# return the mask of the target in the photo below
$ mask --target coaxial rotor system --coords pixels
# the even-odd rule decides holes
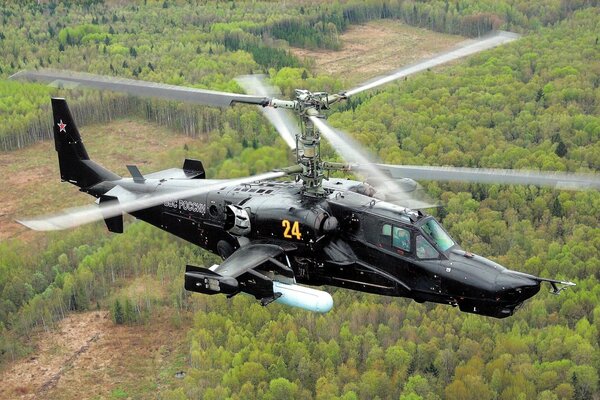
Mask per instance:
[[[376,195],[410,208],[426,208],[434,206],[432,201],[425,196],[413,179],[511,184],[528,184],[578,190],[600,188],[600,181],[595,175],[549,172],[426,166],[390,165],[380,163],[348,135],[332,127],[326,122],[325,115],[332,105],[355,95],[430,68],[510,42],[518,38],[516,34],[501,31],[468,42],[453,50],[369,81],[349,90],[338,93],[313,92],[303,89],[295,89],[293,100],[276,98],[276,89],[268,85],[261,75],[251,75],[239,78],[238,82],[249,94],[240,94],[200,89],[76,72],[51,70],[21,71],[10,78],[49,82],[54,85],[69,87],[78,86],[102,90],[108,90],[135,95],[224,107],[238,103],[260,105],[264,115],[273,125],[289,147],[295,151],[298,166],[281,170],[302,180],[304,193],[311,196],[322,196],[325,192],[322,182],[328,170],[355,171],[368,177],[377,191]],[[320,141],[321,136],[325,137],[346,163],[330,163],[321,161]],[[295,122],[293,114],[299,119],[299,124]]]

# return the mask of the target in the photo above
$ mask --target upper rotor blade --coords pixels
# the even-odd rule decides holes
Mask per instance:
[[[330,142],[332,146],[345,161],[349,163],[371,164],[375,161],[368,153],[358,150],[363,146],[343,132],[330,126],[327,122],[320,118],[315,116],[308,117],[309,118],[322,135]]]
[[[212,105],[224,107],[237,103],[256,104],[265,106],[269,104],[270,99],[260,96],[254,96],[186,87],[116,77],[104,76],[78,72],[44,69],[35,71],[21,71],[11,76],[11,79],[23,79],[47,82],[68,87],[76,86],[127,93],[132,95],[182,101],[200,104]]]
[[[379,194],[384,196],[386,201],[396,202],[405,207],[416,209],[437,207],[434,201],[428,197],[424,191],[417,186],[413,185],[403,185],[402,182],[396,182],[377,168],[376,164],[372,164],[371,156],[365,152],[361,151],[362,145],[357,142],[342,131],[335,129],[318,117],[312,116],[310,119],[322,135],[325,136],[334,148],[342,157],[346,162],[351,163],[355,162],[361,164],[361,169],[367,172],[369,178]]]
[[[424,70],[470,55],[513,41],[520,37],[518,34],[503,31],[499,31],[489,35],[477,39],[468,41],[460,47],[448,52],[434,57],[428,60],[402,68],[388,75],[371,80],[357,87],[345,92],[345,96],[351,96],[356,94]]]
[[[64,210],[62,214],[54,214],[27,220],[19,220],[18,222],[34,230],[43,231],[60,230],[74,227],[101,220],[112,217],[119,216],[123,213],[130,213],[148,208],[157,206],[165,202],[199,195],[226,186],[230,186],[259,181],[273,179],[286,175],[286,172],[276,171],[238,179],[224,180],[212,183],[195,188],[161,193],[155,193],[129,201],[121,202],[116,201],[106,203],[106,205],[96,206],[86,206]]]
[[[286,143],[292,150],[296,150],[297,123],[295,123],[289,111],[279,108],[265,107],[260,110],[265,116],[274,126]],[[268,85],[264,80],[264,75],[245,75],[235,79],[246,92],[258,95],[267,98],[271,98],[277,95],[275,88]]]
[[[529,171],[523,170],[493,169],[482,169],[458,167],[423,166],[377,164],[377,167],[386,172],[391,176],[397,178],[404,177],[419,180],[452,181],[470,182],[477,183],[533,185],[551,187],[568,190],[600,189],[600,176],[592,174],[582,174],[558,172]]]

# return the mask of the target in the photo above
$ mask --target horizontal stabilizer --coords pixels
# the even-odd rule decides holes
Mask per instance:
[[[202,162],[198,160],[189,159],[185,159],[183,166],[183,168],[172,168],[147,174],[146,173],[145,178],[150,179],[164,179],[168,180],[173,179],[205,179],[206,175]]]

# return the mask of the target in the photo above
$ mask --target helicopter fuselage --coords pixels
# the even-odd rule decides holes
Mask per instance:
[[[431,216],[394,205],[360,193],[361,182],[342,179],[333,179],[324,182],[325,196],[312,196],[304,193],[302,185],[294,182],[266,181],[258,183],[222,187],[194,197],[169,201],[161,205],[131,213],[136,217],[214,253],[225,259],[247,243],[269,243],[285,249],[286,260],[293,271],[296,282],[308,285],[328,285],[381,295],[407,297],[419,302],[427,301],[458,306],[462,311],[501,318],[510,316],[521,303],[539,291],[540,283],[531,276],[511,271],[485,258],[463,251]],[[201,179],[181,180],[147,180],[141,184],[130,179],[121,179],[116,188],[139,192],[143,185],[149,192],[176,190],[193,185],[213,184],[218,181]],[[437,243],[435,235],[445,238],[446,242]],[[434,234],[429,227],[438,230]]]

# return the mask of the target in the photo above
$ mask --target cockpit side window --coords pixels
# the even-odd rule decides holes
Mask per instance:
[[[416,239],[416,250],[417,258],[422,259],[435,259],[439,258],[439,253],[423,236],[419,235]]]
[[[382,227],[381,235],[384,236],[391,236],[391,233],[392,229],[390,224],[384,224]]]
[[[393,234],[392,243],[393,247],[407,252],[411,252],[410,239],[410,232],[406,229],[400,227],[394,226],[393,229]]]
[[[379,233],[378,245],[381,247],[388,249],[391,247],[391,243],[392,227],[390,224],[385,224],[381,226],[381,229]]]
[[[401,255],[408,255],[405,253],[412,253],[411,231],[407,228],[386,223],[382,225],[379,234],[378,246]]]

